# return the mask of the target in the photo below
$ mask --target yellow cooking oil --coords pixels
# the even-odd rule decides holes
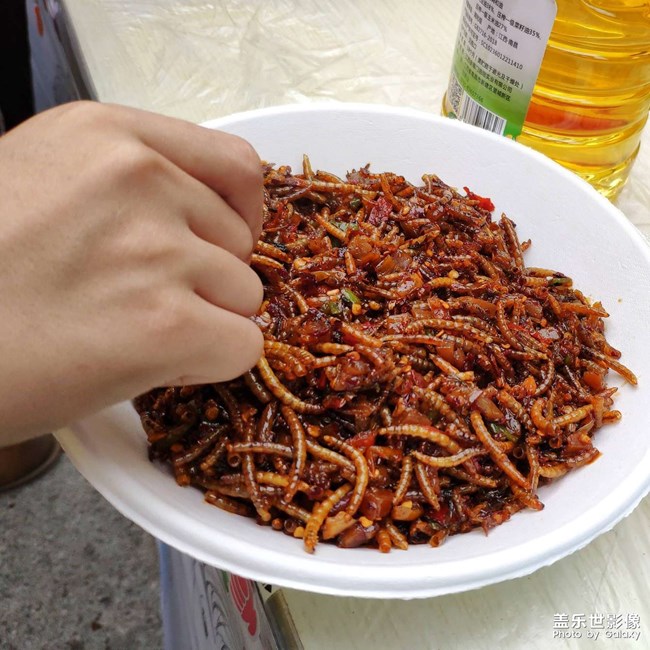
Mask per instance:
[[[540,151],[581,176],[607,197],[614,199],[624,185],[638,151],[640,139],[650,108],[650,0],[558,0],[558,11],[533,93],[519,141]]]
[[[557,12],[554,19],[536,80],[517,79],[519,61],[536,44],[530,38],[517,49],[512,48],[511,35],[521,34],[521,29],[544,28],[536,8],[548,7],[549,0],[465,0],[463,22],[473,19],[472,36],[460,51],[466,57],[473,83],[484,74],[479,92],[465,102],[470,104],[472,123],[508,135],[548,156],[585,179],[608,198],[614,199],[623,187],[639,149],[640,138],[650,110],[650,0],[556,0]],[[500,107],[504,107],[500,117],[509,118],[503,89],[524,92],[526,85],[533,90],[526,113],[525,105],[518,125],[499,119]],[[449,99],[452,83],[443,101],[443,114],[464,119],[464,115],[456,115]],[[512,20],[515,10],[525,17],[521,24]],[[499,58],[486,54],[500,48]],[[529,64],[529,70],[535,79],[535,64]],[[474,40],[489,50],[477,50]],[[511,106],[518,106],[513,94]],[[494,112],[483,110],[482,106],[491,107]]]

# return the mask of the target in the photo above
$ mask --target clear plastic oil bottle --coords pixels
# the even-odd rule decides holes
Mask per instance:
[[[584,178],[605,196],[613,199],[623,187],[638,151],[641,134],[650,110],[650,0],[557,0],[557,11],[534,84],[523,122],[511,135],[520,142],[537,149]],[[526,43],[521,43],[519,52],[507,50],[507,41],[495,32],[490,16],[501,16],[502,29],[512,34],[520,23],[509,18],[517,10],[529,14],[521,22],[535,31],[535,22],[541,14],[534,14],[537,0],[466,0],[464,14],[471,11],[476,28],[489,39],[484,45],[490,49],[490,29],[501,48],[502,54],[478,51],[477,60],[491,65],[485,69],[495,73],[493,90],[500,93],[498,69],[509,71],[526,50]],[[443,114],[464,118],[453,107],[449,90],[443,101]],[[481,97],[466,98],[468,102],[489,103],[489,88],[480,87]],[[493,105],[491,112],[507,119],[510,108]],[[536,73],[535,65],[529,66],[529,73]],[[455,63],[460,55],[458,42]],[[507,125],[502,132],[508,136]],[[543,24],[538,31],[543,34]]]

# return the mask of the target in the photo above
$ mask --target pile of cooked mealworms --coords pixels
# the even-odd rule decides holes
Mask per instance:
[[[202,488],[207,502],[303,540],[310,553],[321,539],[347,548],[368,545],[385,552],[424,542],[438,547],[449,535],[494,527],[522,508],[541,509],[538,487],[599,457],[591,439],[597,429],[622,417],[612,406],[615,390],[604,383],[609,369],[636,385],[636,377],[619,362],[620,353],[604,339],[604,307],[585,298],[561,272],[525,266],[524,253],[531,242],[520,242],[514,223],[504,215],[493,221],[491,201],[468,190],[461,194],[434,175],[425,175],[419,187],[392,173],[371,173],[367,167],[349,173],[345,181],[327,172],[314,172],[306,157],[301,175],[286,167],[265,166],[265,229],[251,261],[266,285],[264,302],[254,319],[264,334],[264,354],[255,368],[236,380],[220,384],[154,389],[134,402],[148,437],[150,458],[170,465],[178,484]]]

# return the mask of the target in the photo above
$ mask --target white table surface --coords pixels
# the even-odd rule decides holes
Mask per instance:
[[[120,103],[200,122],[233,112],[272,105],[319,100],[357,101],[409,106],[438,114],[448,77],[462,0],[403,0],[399,3],[380,0],[271,0],[60,0],[75,35],[78,53],[86,69],[93,92],[98,100]],[[627,519],[580,551],[533,575],[462,594],[410,602],[359,600],[319,596],[286,590],[286,597],[306,650],[317,649],[486,648],[650,648],[650,498],[646,498]],[[650,234],[650,130],[646,127],[638,160],[617,205],[646,236]],[[607,621],[596,640],[586,639],[591,615],[622,616],[620,631],[631,631],[638,616],[641,635],[639,641],[606,639]],[[587,618],[581,639],[555,639],[560,614],[572,622]]]

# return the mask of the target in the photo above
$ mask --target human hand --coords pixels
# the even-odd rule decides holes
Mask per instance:
[[[26,436],[49,431],[110,404],[133,397],[157,385],[203,383],[232,379],[254,365],[262,352],[262,333],[248,317],[257,311],[263,296],[261,281],[247,263],[261,230],[263,193],[260,161],[250,146],[241,139],[178,120],[123,107],[78,102],[42,113],[0,138],[0,260],[0,440],[8,444]]]

